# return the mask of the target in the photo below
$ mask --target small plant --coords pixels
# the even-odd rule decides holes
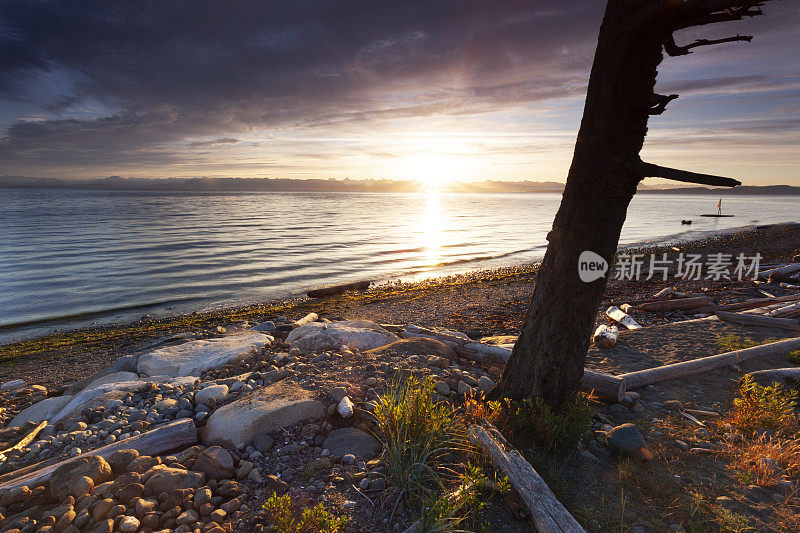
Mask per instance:
[[[548,452],[555,452],[573,449],[589,429],[591,422],[591,409],[585,395],[577,394],[571,401],[564,404],[557,412],[539,398],[516,401],[505,399],[502,405],[502,411],[498,416],[500,425],[510,434],[512,439],[525,447],[534,445]]]
[[[486,525],[481,522],[481,515],[491,495],[495,493],[501,494],[510,490],[510,484],[507,477],[491,480],[479,466],[467,463],[464,472],[459,475],[459,484],[455,491],[448,494],[439,496],[423,507],[422,517],[420,521],[421,531],[433,533],[459,531],[457,528],[462,524],[468,526],[470,531],[484,530]]]
[[[497,419],[500,412],[501,403],[497,401],[485,401],[482,391],[478,396],[470,392],[462,406],[462,414],[461,418],[466,426],[473,424],[479,424],[484,419],[494,423]]]
[[[794,414],[794,404],[796,400],[796,396],[794,392],[778,384],[766,387],[760,385],[753,380],[751,376],[745,376],[740,386],[740,397],[734,399],[734,410],[730,421],[733,426],[748,435],[757,430],[771,430],[777,433],[790,433],[798,429],[798,421]]]
[[[263,504],[262,509],[267,512],[268,525],[278,533],[338,533],[343,531],[349,519],[348,517],[337,517],[327,511],[321,502],[312,508],[304,508],[299,514],[294,511],[290,495],[279,496],[276,492]]]
[[[787,354],[787,358],[792,364],[796,364],[800,365],[800,350],[796,350]]]
[[[800,438],[785,439],[762,437],[754,441],[731,451],[733,458],[731,464],[732,468],[739,470],[737,477],[742,484],[768,485],[782,479],[784,474],[794,477],[800,475]]]
[[[433,402],[434,383],[429,378],[421,381],[410,377],[403,383],[394,383],[388,393],[380,397],[373,412],[379,429],[379,436],[383,443],[382,463],[387,467],[387,483],[399,491],[398,502],[406,496],[421,502],[429,499],[431,490],[442,489],[442,478],[452,477],[453,458],[451,453],[467,448],[463,426],[456,421],[453,411],[446,404]]]
[[[725,336],[719,336],[716,342],[719,348],[725,351],[732,351],[744,349],[759,345],[760,343],[748,340],[736,335],[727,335]]]

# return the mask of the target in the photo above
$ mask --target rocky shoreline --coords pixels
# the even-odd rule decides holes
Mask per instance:
[[[402,502],[402,494],[387,484],[387,466],[380,458],[386,447],[374,415],[377,403],[399,382],[430,379],[434,387],[433,400],[455,411],[493,387],[501,372],[498,366],[464,359],[448,344],[407,334],[408,324],[437,325],[466,340],[495,345],[513,344],[515,332],[535,268],[496,271],[377,290],[299,304],[279,311],[249,310],[260,321],[203,319],[204,329],[176,332],[176,323],[155,331],[169,334],[115,359],[105,354],[105,364],[69,383],[50,388],[29,380],[9,362],[0,396],[0,451],[0,528],[4,531],[110,532],[153,531],[269,531],[263,503],[274,494],[289,494],[295,504],[307,509],[321,503],[331,512],[349,519],[344,531],[403,531],[419,518],[418,510]],[[584,504],[610,489],[608,473],[622,468],[619,457],[638,457],[643,447],[672,465],[678,452],[688,468],[703,471],[730,439],[748,440],[724,424],[699,430],[679,414],[686,408],[710,410],[712,405],[730,405],[735,391],[726,370],[677,387],[672,382],[628,392],[621,401],[596,404],[590,430],[566,463],[559,457],[561,483],[598,476],[600,486],[575,483]],[[683,345],[659,355],[670,336],[684,336],[697,352],[712,351],[721,336],[735,334],[762,343],[776,336],[770,329],[690,323],[695,311],[636,312],[643,328],[621,334],[618,349],[590,351],[586,366],[610,372],[695,358]],[[766,260],[790,260],[800,242],[799,226],[789,224],[682,246],[686,249],[745,250],[755,241],[771,244]],[[678,288],[701,291],[719,303],[757,297],[763,286],[745,282],[710,283],[685,281]],[[485,513],[493,531],[527,531],[530,523],[506,498],[492,500]],[[639,284],[610,282],[606,304],[637,300],[664,287],[656,281]],[[797,492],[790,468],[783,479],[760,489],[772,503]],[[729,508],[769,521],[776,511],[771,507],[740,504],[728,490]],[[603,531],[609,524],[593,516],[580,520],[589,530]],[[777,296],[797,291],[764,285]],[[299,318],[312,309],[318,312],[301,321],[286,318],[283,313]],[[742,363],[736,375],[762,367]],[[59,363],[58,350],[39,354]],[[722,465],[708,475],[718,480],[727,466]],[[707,478],[681,472],[685,479]],[[59,368],[44,368],[40,372],[59,373]],[[758,363],[774,368],[778,360]]]

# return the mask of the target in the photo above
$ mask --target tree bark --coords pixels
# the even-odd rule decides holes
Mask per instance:
[[[587,283],[580,280],[578,273],[579,254],[586,250],[597,253],[611,265],[629,204],[643,176],[639,156],[646,134],[651,99],[662,54],[662,45],[670,34],[667,27],[656,23],[661,3],[648,0],[609,0],[601,27],[588,87],[584,112],[561,204],[548,238],[549,244],[536,280],[533,296],[518,340],[501,379],[491,396],[515,398],[540,397],[551,406],[559,407],[578,390],[597,310],[602,298],[608,275]]]

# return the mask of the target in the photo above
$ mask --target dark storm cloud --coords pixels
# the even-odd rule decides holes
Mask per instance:
[[[480,113],[583,93],[604,4],[601,0],[545,1],[541,0],[359,1],[248,0],[236,1],[140,1],[132,2],[3,0],[0,4],[0,116],[6,117],[6,131],[0,134],[0,164],[36,164],[98,166],[127,161],[158,165],[185,157],[185,146],[212,148],[235,144],[249,133],[280,127],[317,128],[418,117]],[[712,79],[667,82],[677,90],[712,90],[738,83],[769,84],[769,78],[728,72]],[[784,32],[790,23],[780,16],[763,26],[761,35]],[[43,112],[32,117],[31,105]],[[14,106],[27,109],[15,115]]]
[[[36,2],[7,0],[0,5],[0,94],[5,100],[35,104],[50,112],[63,112],[90,100],[109,112],[101,117],[39,120],[11,124],[0,148],[0,157],[31,156],[39,150],[87,149],[87,158],[97,157],[100,151],[153,146],[182,139],[282,124],[324,124],[336,121],[459,112],[502,100],[531,101],[564,93],[549,87],[585,71],[602,8],[597,1],[571,2],[560,8],[547,1],[333,2],[293,1],[187,2]],[[536,68],[538,82],[508,80],[509,74]]]

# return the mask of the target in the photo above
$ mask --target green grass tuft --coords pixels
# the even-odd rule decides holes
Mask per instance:
[[[263,504],[262,509],[267,512],[268,526],[277,533],[339,533],[343,531],[349,519],[348,517],[338,517],[327,511],[321,502],[312,508],[305,508],[299,512],[293,507],[290,495],[279,496],[275,493]]]
[[[584,437],[590,426],[592,412],[585,394],[577,394],[571,401],[564,404],[560,410],[556,411],[539,398],[516,401],[505,399],[502,403],[501,411],[498,416],[498,421],[504,431],[511,435],[512,440],[522,448],[533,446],[547,452],[561,452],[573,450],[579,441]]]
[[[384,448],[381,462],[387,467],[387,484],[398,491],[398,502],[404,498],[421,502],[430,497],[431,493],[443,488],[443,480],[453,476],[454,452],[465,450],[467,446],[463,425],[457,423],[453,410],[446,404],[433,402],[434,383],[429,378],[421,381],[410,378],[403,383],[395,382],[387,394],[380,397],[374,410],[374,414]]]

